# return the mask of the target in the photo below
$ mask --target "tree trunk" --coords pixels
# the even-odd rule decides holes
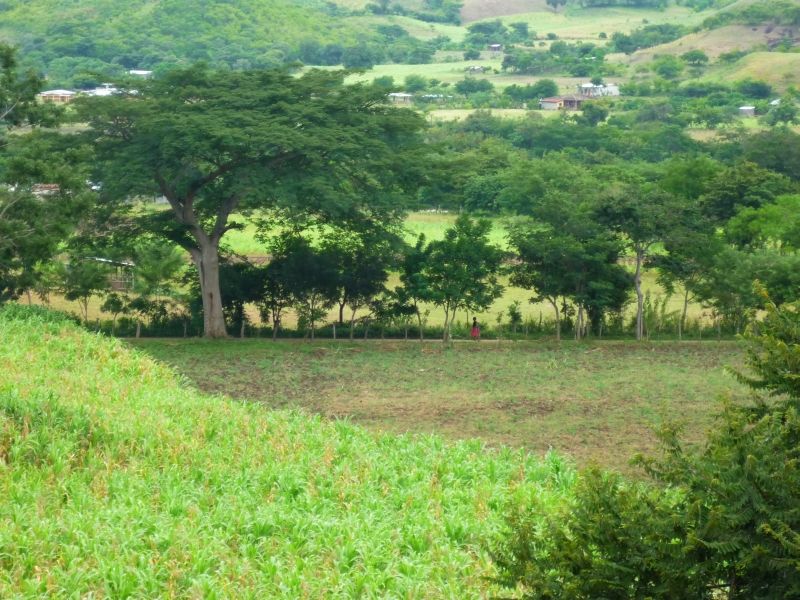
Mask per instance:
[[[685,289],[684,297],[683,308],[681,316],[678,325],[678,337],[680,341],[682,338],[682,334],[685,328],[685,326],[688,309],[689,291]]]
[[[188,336],[188,322],[185,320],[184,319],[183,326],[183,338],[187,338]]]
[[[353,309],[349,325],[350,329],[349,333],[349,337],[351,341],[354,340],[354,325],[356,313],[356,309]]]
[[[141,322],[138,318],[137,320],[136,327],[136,331],[135,336],[137,339],[140,338],[141,334]]]
[[[276,341],[280,324],[280,314],[273,312],[273,322],[272,341]]]
[[[414,309],[417,313],[417,323],[419,323],[419,341],[421,342],[425,341],[425,334],[422,330],[422,314],[423,313],[419,312],[419,307],[415,301],[414,303]]]
[[[339,325],[343,325],[344,323],[343,317],[344,315],[344,310],[346,303],[344,302],[339,302],[339,316],[338,321]]]
[[[26,289],[26,294],[27,298],[28,306],[32,306],[32,297],[30,289]]]
[[[335,321],[332,325],[333,340],[335,341],[337,338],[336,326],[336,322]]]
[[[208,239],[198,240],[198,248],[191,251],[192,256],[199,273],[204,322],[204,337],[209,338],[223,338],[228,337],[224,317],[220,287],[219,270],[219,254],[218,243]]]
[[[245,338],[246,324],[243,314],[242,316],[240,330],[240,339],[244,339]]]
[[[557,341],[561,342],[560,310],[558,306],[558,302],[557,298],[551,298],[550,301],[555,310],[556,324],[556,337]],[[540,323],[541,321],[541,314],[540,316]]]
[[[636,338],[639,342],[643,339],[644,335],[643,308],[644,297],[641,284],[641,272],[644,255],[642,250],[637,249],[636,254],[636,267],[634,275],[634,282],[637,299],[636,332]]]
[[[580,341],[582,339],[583,329],[583,320],[584,310],[582,305],[579,305],[578,312],[576,320],[575,337],[576,341]]]

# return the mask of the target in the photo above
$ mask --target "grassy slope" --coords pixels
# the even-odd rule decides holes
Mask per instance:
[[[543,12],[550,11],[545,0],[464,0],[462,7],[461,14],[462,22],[467,23],[474,21],[529,12],[534,10]]]
[[[671,6],[665,10],[661,10],[621,7],[587,8],[588,9],[576,8],[556,13],[546,10],[516,14],[502,17],[504,23],[519,21],[528,23],[531,31],[535,31],[541,37],[550,32],[555,33],[562,39],[573,40],[597,40],[600,33],[605,32],[609,37],[615,32],[627,32],[647,24],[675,23],[689,26],[700,23],[709,13],[697,13],[683,7]]]
[[[655,440],[651,428],[665,421],[685,422],[687,438],[696,442],[703,437],[719,407],[715,399],[722,393],[743,399],[746,393],[722,367],[742,364],[740,347],[730,342],[654,343],[616,342],[588,343],[498,342],[460,343],[447,350],[441,342],[317,342],[273,342],[264,340],[205,342],[178,340],[130,340],[132,344],[173,365],[204,390],[262,402],[271,407],[302,407],[329,417],[345,417],[378,431],[439,433],[453,439],[480,437],[492,445],[509,444],[543,454],[551,447],[584,463],[594,460],[607,467],[625,469],[634,452],[652,450]]]
[[[748,50],[762,46],[766,47],[768,43],[782,37],[777,30],[769,26],[750,27],[742,25],[732,25],[710,30],[705,30],[687,35],[672,42],[637,51],[629,57],[614,54],[614,58],[636,65],[647,62],[660,55],[680,55],[691,50],[700,50],[706,53],[712,61],[716,60],[720,54],[737,50]]]
[[[794,53],[759,52],[749,54],[733,64],[719,67],[709,70],[708,74],[703,77],[704,80],[730,82],[737,81],[749,78],[765,81],[781,91],[785,91],[790,86],[800,84],[800,54]]]
[[[0,597],[241,597],[264,598],[380,597],[481,597],[489,593],[483,577],[491,572],[480,542],[498,528],[498,512],[512,494],[538,493],[554,501],[563,496],[572,477],[554,457],[545,465],[513,451],[487,452],[479,442],[447,444],[437,437],[375,436],[347,423],[332,423],[297,412],[268,412],[261,406],[201,395],[180,382],[170,369],[114,341],[86,333],[72,325],[39,316],[15,319],[21,310],[0,311],[0,571]],[[270,376],[270,365],[260,365],[262,375]]]

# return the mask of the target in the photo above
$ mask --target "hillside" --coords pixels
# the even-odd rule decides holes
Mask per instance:
[[[761,80],[772,85],[781,92],[786,90],[790,86],[797,86],[800,82],[800,53],[753,52],[731,65],[720,66],[709,73],[704,79],[710,81],[721,81],[730,82],[751,79]]]
[[[569,41],[587,41],[603,45],[616,32],[628,33],[645,25],[678,25],[705,29],[667,47],[647,50],[629,60],[633,63],[648,61],[655,53],[671,53],[696,46],[714,55],[730,47],[772,47],[791,25],[791,4],[764,5],[763,0],[739,0],[719,10],[696,11],[673,3],[666,9],[611,6],[584,8],[573,5],[555,12],[542,0],[400,0],[393,2],[362,0],[232,0],[205,0],[199,3],[188,0],[134,0],[125,4],[108,0],[89,0],[79,3],[68,0],[8,0],[0,3],[0,40],[18,46],[22,63],[48,76],[47,87],[88,88],[123,74],[129,69],[157,70],[201,60],[219,67],[246,68],[275,66],[299,60],[306,64],[368,68],[375,64],[415,65],[418,73],[422,64],[448,62],[463,53],[467,27],[481,21],[501,20],[507,25],[524,22],[539,41],[548,35]]]
[[[232,597],[287,598],[310,597],[485,597],[490,591],[484,577],[491,573],[483,542],[498,529],[499,515],[511,495],[537,494],[547,502],[557,502],[571,486],[572,475],[555,457],[543,465],[518,452],[488,452],[479,442],[447,444],[437,437],[372,435],[355,426],[292,412],[270,412],[259,406],[199,394],[178,380],[172,371],[115,341],[88,333],[50,313],[10,307],[0,313],[0,521],[1,597]]]
[[[551,10],[547,5],[546,0],[465,0],[461,10],[461,16],[462,22],[467,23],[488,18],[493,18],[532,12],[537,11],[545,12]]]
[[[314,40],[321,43],[353,43],[370,37],[351,23],[332,14],[330,6],[319,0],[239,0],[232,2],[209,0],[199,3],[188,0],[134,0],[122,3],[111,0],[95,0],[77,3],[69,0],[9,0],[0,4],[0,40],[20,46],[20,55],[26,63],[47,73],[54,85],[66,85],[75,73],[84,70],[115,73],[125,69],[151,69],[160,65],[204,60],[213,64],[242,68],[280,64],[303,40]]]

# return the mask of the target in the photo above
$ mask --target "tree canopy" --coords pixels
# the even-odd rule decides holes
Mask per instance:
[[[218,279],[219,243],[227,231],[238,226],[231,216],[259,209],[277,209],[325,220],[334,219],[340,224],[390,221],[403,211],[401,191],[417,182],[412,156],[418,147],[422,118],[410,111],[386,106],[383,89],[364,85],[344,86],[342,72],[311,71],[299,77],[281,69],[243,72],[216,71],[197,65],[126,87],[115,97],[86,99],[80,111],[91,127],[88,135],[98,148],[97,179],[103,182],[103,199],[124,209],[126,199],[143,195],[163,195],[171,208],[171,219],[162,213],[148,214],[138,220],[141,227],[158,232],[187,249],[200,273],[206,335],[225,336]]]

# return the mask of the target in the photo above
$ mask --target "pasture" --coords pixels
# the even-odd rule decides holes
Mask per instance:
[[[653,429],[667,422],[683,423],[688,441],[699,442],[713,422],[712,415],[719,410],[719,396],[743,400],[745,392],[724,368],[742,363],[740,348],[732,342],[645,343],[625,342],[574,343],[465,341],[448,348],[440,342],[320,342],[248,340],[240,341],[130,340],[129,344],[172,366],[203,392],[220,394],[277,409],[298,408],[333,419],[343,419],[382,433],[436,433],[453,440],[478,438],[495,447],[514,446],[542,456],[550,449],[572,457],[580,464],[596,463],[628,472],[628,461],[635,453],[652,451],[656,445]]]
[[[794,53],[760,52],[753,52],[733,64],[721,66],[712,69],[701,79],[713,82],[727,82],[754,79],[765,81],[779,90],[784,91],[790,86],[796,86],[800,81],[800,54]]]

